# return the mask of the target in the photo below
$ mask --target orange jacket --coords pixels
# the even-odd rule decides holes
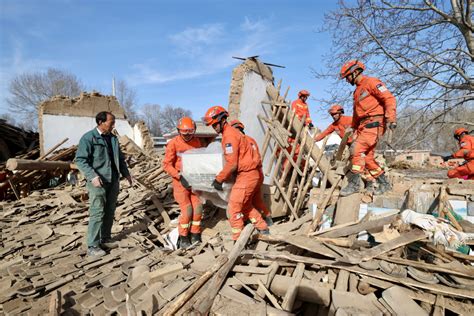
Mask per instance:
[[[238,130],[226,123],[223,128],[222,137],[222,145],[225,162],[224,166],[220,173],[216,176],[216,180],[221,183],[229,179],[234,172],[238,173],[257,169],[260,163],[258,157],[247,138]]]
[[[460,149],[453,154],[453,157],[458,158],[462,158],[466,160],[470,160],[474,159],[474,136],[468,135],[463,135],[460,140],[459,143]]]
[[[291,107],[294,112],[299,119],[302,120],[303,116],[306,115],[306,122],[303,123],[307,124],[312,123],[312,119],[311,121],[308,105],[308,104],[304,102],[300,99],[296,99],[298,100],[293,101]]]
[[[352,128],[356,129],[360,126],[361,121],[368,117],[377,116],[384,117],[386,122],[396,122],[396,102],[395,98],[392,94],[380,80],[376,78],[361,75],[362,77],[356,88],[353,95],[354,101]]]
[[[353,118],[350,116],[341,116],[338,120],[329,125],[326,129],[315,137],[315,141],[319,141],[323,139],[328,135],[335,131],[342,139],[343,137],[346,129],[351,127]]]
[[[261,168],[262,164],[262,160],[261,155],[259,151],[259,148],[255,139],[247,135],[244,135],[247,139],[250,144],[253,151],[254,151],[259,162],[259,166],[257,167]]]
[[[179,174],[182,168],[181,157],[182,153],[190,149],[198,148],[202,147],[200,139],[195,137],[188,142],[185,142],[181,136],[177,135],[167,143],[165,151],[165,156],[162,165],[163,169],[173,178],[176,180],[179,180],[180,176]]]

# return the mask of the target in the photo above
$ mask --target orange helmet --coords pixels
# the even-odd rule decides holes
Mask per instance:
[[[361,62],[357,60],[351,60],[347,62],[341,67],[340,75],[340,79],[343,79],[354,72],[355,70],[360,69],[363,71],[365,70],[365,65]]]
[[[222,106],[212,106],[207,110],[205,115],[202,119],[204,123],[208,126],[217,123],[226,118],[230,115],[229,114]]]
[[[184,117],[178,120],[177,128],[179,133],[183,135],[187,135],[194,134],[196,130],[196,125],[194,121],[189,117]]]
[[[342,106],[338,104],[333,104],[335,105],[332,105],[328,111],[328,113],[332,115],[333,114],[341,113],[342,115],[344,112],[344,110]]]
[[[232,121],[231,120],[230,124],[232,127],[237,128],[243,130],[245,129],[244,124],[240,121],[236,119]]]
[[[309,98],[310,94],[309,91],[305,90],[302,90],[298,92],[298,97],[304,96],[308,96]]]
[[[460,138],[464,133],[468,134],[470,132],[465,128],[459,128],[454,131],[454,136],[456,139],[460,139]]]

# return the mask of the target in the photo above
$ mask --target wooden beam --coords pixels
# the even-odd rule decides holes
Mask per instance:
[[[8,159],[5,167],[10,171],[17,170],[54,170],[59,169],[64,170],[77,169],[77,167],[74,163],[62,161],[47,161],[35,160],[21,159],[12,158]]]

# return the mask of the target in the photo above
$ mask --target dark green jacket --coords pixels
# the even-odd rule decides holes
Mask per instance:
[[[99,133],[95,127],[94,129],[84,134],[80,140],[76,154],[76,163],[79,169],[85,176],[88,181],[90,181],[97,176],[100,176],[103,181],[108,182],[112,182],[112,164],[108,154],[106,141]],[[116,136],[112,135],[111,139],[113,152],[113,156],[115,161],[115,165],[118,169],[117,172],[125,177],[129,176],[130,174],[125,162],[124,157],[120,149],[118,140]]]

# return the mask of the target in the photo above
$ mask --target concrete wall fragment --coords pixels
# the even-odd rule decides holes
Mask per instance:
[[[58,148],[67,148],[74,145],[77,145],[82,135],[96,126],[95,118],[96,114],[102,111],[108,111],[114,114],[116,118],[115,128],[119,135],[128,137],[136,143],[143,149],[146,143],[154,144],[149,135],[147,136],[143,126],[134,129],[126,119],[125,112],[117,100],[114,96],[104,96],[96,92],[90,93],[83,92],[79,97],[73,98],[62,96],[57,96],[45,101],[40,105],[39,120],[40,149],[42,155],[54,146],[66,138],[70,139]],[[145,140],[148,136],[149,140]]]

